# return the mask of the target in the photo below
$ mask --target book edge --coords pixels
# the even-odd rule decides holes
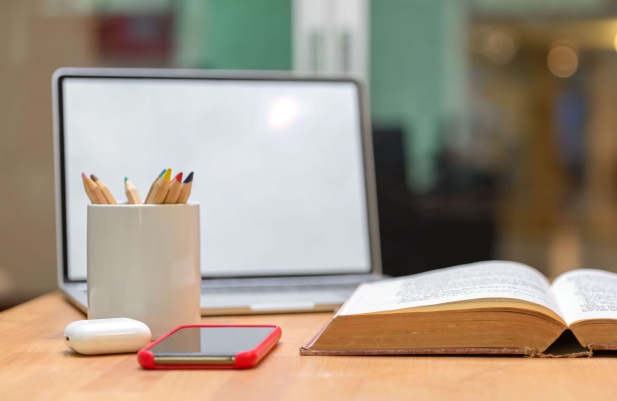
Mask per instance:
[[[617,344],[599,343],[591,343],[587,345],[587,347],[592,353],[594,350],[603,351],[617,351]]]
[[[306,346],[300,348],[301,350],[304,349],[310,349],[315,342],[330,324],[336,315],[335,313],[335,316],[330,319],[313,337],[306,345]]]
[[[494,356],[521,355],[532,358],[571,358],[592,357],[593,351],[591,348],[587,351],[562,354],[551,354],[540,352],[532,348],[434,348],[412,349],[383,349],[361,350],[315,350],[302,346],[299,350],[301,356],[379,356],[406,355],[410,356],[417,355],[429,356],[434,355],[450,355],[454,356],[477,355]],[[617,350],[617,346],[610,348]]]
[[[343,356],[398,355],[522,355],[532,357],[541,354],[531,348],[428,348],[406,349],[377,349],[363,350],[359,349],[353,350],[316,350],[310,349],[310,344],[305,347],[301,347],[299,351],[302,356]]]

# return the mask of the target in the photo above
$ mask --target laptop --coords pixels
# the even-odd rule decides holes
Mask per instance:
[[[199,202],[202,287],[201,310],[203,315],[216,315],[329,311],[338,308],[361,282],[382,279],[371,133],[362,84],[352,79],[331,79],[302,77],[282,73],[187,70],[61,68],[52,76],[58,269],[59,287],[81,311],[87,311],[87,286],[86,223],[88,199],[82,185],[81,172],[96,174],[119,200],[124,199],[123,179],[128,176],[143,196],[161,170],[170,166],[175,172],[194,173],[191,201]]]

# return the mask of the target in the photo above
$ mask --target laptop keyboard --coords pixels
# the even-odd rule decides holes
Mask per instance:
[[[246,279],[224,279],[206,280],[202,281],[202,293],[213,294],[247,292],[286,292],[309,291],[321,290],[340,291],[351,291],[362,282],[371,281],[375,281],[376,276],[372,275],[365,275],[359,276],[354,276],[303,277],[291,278]]]
[[[354,284],[325,285],[313,285],[281,286],[275,286],[231,287],[218,287],[202,288],[201,290],[202,294],[217,294],[228,293],[251,292],[253,293],[258,292],[262,292],[266,293],[271,292],[286,292],[284,293],[303,291],[328,290],[333,291],[350,291],[357,287],[358,283]]]
[[[201,293],[203,294],[250,292],[285,292],[304,291],[327,290],[352,290],[363,282],[376,281],[379,277],[371,275],[361,275],[363,276],[319,277],[287,278],[257,279],[228,279],[206,280],[202,280]],[[85,286],[81,291],[87,293]]]

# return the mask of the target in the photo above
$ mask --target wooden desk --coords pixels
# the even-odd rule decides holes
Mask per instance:
[[[222,323],[276,324],[282,327],[283,336],[278,346],[257,368],[243,371],[145,371],[140,368],[134,354],[82,357],[67,349],[62,340],[63,328],[73,320],[84,319],[83,315],[67,303],[59,293],[53,293],[0,313],[0,400],[20,399],[113,400],[213,400],[218,401],[241,400],[424,400],[431,399],[515,400],[552,399],[561,400],[617,399],[617,387],[612,380],[617,374],[617,357],[604,357],[585,359],[532,359],[515,357],[300,357],[297,349],[309,340],[329,319],[329,313],[310,314],[204,318],[203,322]]]

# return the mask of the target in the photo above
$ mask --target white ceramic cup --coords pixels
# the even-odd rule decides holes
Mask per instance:
[[[87,249],[88,319],[97,319],[127,317],[143,322],[150,328],[153,340],[180,325],[200,323],[200,248],[199,204],[177,204],[173,205],[88,205],[87,224]]]

